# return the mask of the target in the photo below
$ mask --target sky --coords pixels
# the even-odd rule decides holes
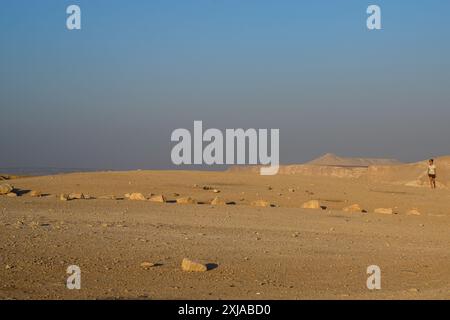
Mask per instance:
[[[202,120],[204,128],[280,128],[280,163],[302,163],[329,152],[344,156],[395,158],[408,163],[450,153],[450,49],[448,15],[450,11],[450,0],[408,1],[348,0],[340,1],[318,0],[128,0],[67,1],[63,0],[1,0],[0,6],[0,168],[11,167],[91,168],[100,169],[157,169],[174,168],[170,155],[174,143],[170,141],[171,132],[179,127],[193,130],[193,120]],[[369,31],[366,26],[367,8],[371,3],[381,7],[382,29]],[[66,29],[66,8],[72,4],[80,5],[82,30]]]

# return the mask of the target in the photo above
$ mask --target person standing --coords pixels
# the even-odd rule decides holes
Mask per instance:
[[[430,159],[429,161],[428,170],[428,175],[430,183],[430,187],[433,189],[437,188],[436,187],[436,166],[434,163],[434,159]]]

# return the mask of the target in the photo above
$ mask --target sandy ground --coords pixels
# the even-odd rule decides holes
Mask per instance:
[[[39,190],[49,195],[41,198],[33,198],[26,193],[16,198],[0,196],[0,299],[6,299],[231,299],[450,299],[450,191],[386,185],[370,185],[363,179],[315,178],[296,175],[261,176],[247,173],[190,172],[176,171],[134,171],[123,172],[85,173],[20,179],[8,181],[20,190]],[[215,206],[208,204],[186,205],[145,201],[91,199],[87,200],[59,201],[59,193],[82,192],[94,197],[111,194],[122,197],[124,193],[163,194],[169,199],[176,199],[174,192],[206,203],[218,195],[227,200],[235,201],[237,205]],[[204,273],[186,273],[179,266],[184,257],[218,266]],[[382,275],[382,290],[368,290],[366,268],[373,264],[380,266]],[[81,290],[66,289],[66,267],[77,264],[81,269]],[[302,202],[316,198],[327,206],[327,210],[301,209]],[[341,208],[354,203],[360,204],[369,213],[345,213]],[[265,199],[278,206],[270,208],[252,207],[250,202],[258,199]],[[391,207],[399,214],[387,215],[372,213],[378,207]],[[406,210],[417,207],[422,215],[407,215]],[[145,261],[158,264],[146,270],[139,266]],[[209,185],[220,190],[219,195],[203,188]]]

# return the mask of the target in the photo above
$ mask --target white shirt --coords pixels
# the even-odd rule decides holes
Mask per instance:
[[[437,174],[436,173],[436,165],[432,164],[433,165],[429,165],[428,168],[428,174],[433,175]]]

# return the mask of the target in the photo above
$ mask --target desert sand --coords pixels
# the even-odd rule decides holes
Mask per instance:
[[[450,299],[450,193],[445,180],[437,190],[430,190],[422,181],[422,163],[418,163],[419,169],[410,177],[413,165],[393,164],[389,174],[386,166],[357,168],[358,175],[337,175],[332,172],[349,169],[319,166],[306,172],[285,172],[275,176],[261,176],[250,170],[232,170],[225,172],[166,171],[144,171],[77,173],[14,179],[0,182],[13,185],[18,197],[0,196],[0,299],[417,299]],[[66,267],[77,264],[81,269],[81,290],[66,289]],[[366,268],[374,264],[381,268],[382,290],[368,290]],[[185,257],[208,266],[207,272],[185,272],[180,266]],[[141,193],[146,200],[155,195],[164,195],[166,203],[126,198],[127,193]],[[91,198],[61,201],[60,194],[81,193]],[[315,199],[323,208],[312,209],[302,208],[304,203]],[[184,204],[176,203],[176,199],[190,197],[193,203]],[[355,212],[342,210],[354,204],[361,209]],[[31,191],[41,191],[42,197],[31,197]],[[378,208],[385,208],[389,214],[375,213]],[[254,206],[258,199],[269,206]],[[216,197],[215,205],[209,204]]]

